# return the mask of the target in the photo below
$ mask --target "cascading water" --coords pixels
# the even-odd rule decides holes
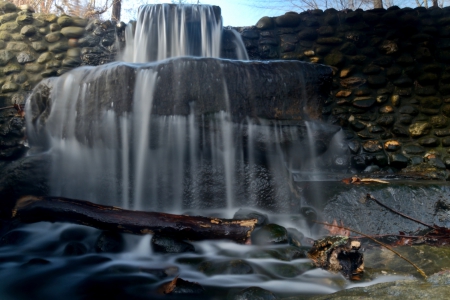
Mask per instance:
[[[32,155],[51,154],[51,167],[49,173],[50,194],[136,209],[195,213],[195,209],[218,209],[214,213],[227,217],[238,207],[249,206],[285,214],[271,216],[271,221],[289,227],[298,227],[305,222],[290,214],[298,214],[302,202],[293,195],[288,175],[311,165],[311,158],[324,152],[323,147],[308,147],[308,130],[326,145],[339,128],[317,126],[304,122],[321,114],[321,101],[327,96],[331,72],[328,67],[295,62],[248,62],[216,59],[226,52],[235,51],[234,57],[247,58],[242,43],[231,30],[226,33],[237,38],[225,51],[219,46],[223,39],[220,9],[206,6],[153,5],[141,7],[136,27],[128,26],[126,47],[123,57],[126,62],[118,62],[103,66],[78,68],[60,77],[41,82],[27,102],[27,129]],[[296,248],[280,246],[246,246],[225,242],[195,242],[196,253],[165,255],[150,252],[148,237],[126,236],[125,251],[115,254],[92,254],[93,236],[99,235],[96,230],[82,227],[41,224],[22,228],[11,233],[22,237],[17,243],[25,249],[20,258],[15,257],[14,246],[0,249],[0,259],[16,260],[7,266],[0,265],[0,274],[13,274],[0,284],[0,290],[6,294],[28,296],[20,284],[36,283],[29,290],[34,297],[50,299],[69,293],[76,299],[102,298],[139,299],[166,297],[156,294],[157,287],[175,272],[183,279],[198,282],[208,290],[203,297],[196,295],[191,299],[225,299],[229,291],[257,285],[287,296],[329,293],[342,288],[341,278],[310,268],[310,264]],[[218,261],[244,262],[242,270],[208,274],[200,269]],[[75,246],[86,254],[70,257]],[[20,270],[40,266],[25,276]],[[60,283],[61,292],[52,285],[52,280]],[[40,243],[35,243],[35,236],[46,236]],[[50,253],[42,261],[33,257]],[[333,159],[323,158],[321,164]]]

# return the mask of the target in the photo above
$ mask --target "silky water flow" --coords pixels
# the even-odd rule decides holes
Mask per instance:
[[[230,218],[239,207],[258,208],[275,214],[270,216],[272,222],[302,230],[304,222],[295,217],[303,203],[292,194],[292,181],[308,178],[317,179],[312,174],[340,159],[342,142],[335,130],[327,133],[334,144],[327,153],[322,144],[307,137],[328,130],[313,122],[301,124],[269,120],[265,105],[246,97],[237,105],[233,101],[239,93],[232,87],[238,84],[226,77],[235,67],[248,69],[231,76],[238,80],[262,80],[258,85],[244,84],[246,90],[258,90],[276,85],[275,91],[289,90],[290,81],[297,86],[307,77],[292,71],[284,73],[285,63],[221,61],[221,37],[223,30],[219,8],[207,6],[148,5],[140,8],[137,23],[127,26],[126,47],[122,56],[124,61],[97,67],[80,67],[59,78],[48,79],[45,83],[50,89],[48,106],[36,115],[38,92],[27,101],[27,118],[27,127],[31,150],[29,155],[49,154],[52,158],[49,180],[52,195],[80,199],[132,209],[221,216]],[[96,254],[93,249],[99,230],[76,225],[42,223],[24,226],[9,233],[15,244],[0,248],[0,292],[3,299],[90,299],[96,297],[116,299],[154,299],[160,297],[155,291],[161,283],[172,280],[175,274],[185,280],[200,283],[205,289],[205,294],[191,298],[226,299],[228,292],[251,286],[261,287],[283,296],[331,293],[350,285],[339,276],[312,268],[308,259],[277,259],[270,252],[283,256],[284,246],[257,247],[222,241],[193,243],[197,252],[165,255],[151,252],[149,235],[142,237],[125,235],[125,248],[120,253]],[[237,261],[243,265],[238,273],[227,269],[211,274],[199,271],[198,263]],[[242,42],[233,31],[236,58],[248,59]],[[77,247],[81,255],[67,256],[68,247]],[[275,75],[269,73],[275,65],[278,69]],[[298,84],[287,76],[299,77]],[[180,58],[176,57],[207,57],[203,58]]]

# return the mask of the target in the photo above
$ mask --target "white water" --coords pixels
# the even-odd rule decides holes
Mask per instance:
[[[128,31],[126,35],[126,48],[123,55],[123,60],[129,62],[143,63],[153,61],[159,61],[167,58],[185,56],[220,57],[222,26],[222,18],[214,12],[214,6],[200,5],[173,5],[164,4],[160,5],[148,5],[139,7],[138,16],[134,37],[131,31],[133,26],[128,26]]]

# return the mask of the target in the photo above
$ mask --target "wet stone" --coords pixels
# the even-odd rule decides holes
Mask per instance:
[[[21,14],[23,15],[19,15],[16,19],[16,22],[21,25],[24,25],[33,23],[33,18],[31,14]]]
[[[345,58],[343,54],[338,52],[337,52],[327,55],[324,59],[324,63],[328,65],[335,66],[340,66],[345,62]]]
[[[352,128],[356,131],[360,131],[366,128],[366,125],[363,123],[359,121],[353,121],[350,123]]]
[[[384,132],[384,130],[381,126],[375,125],[371,125],[367,127],[369,128],[368,129],[370,133],[380,133]]]
[[[402,114],[417,115],[419,112],[418,108],[414,107],[416,106],[404,105],[406,106],[402,106],[399,110],[399,113]]]
[[[384,106],[379,109],[379,112],[383,114],[395,113],[393,112],[395,112],[394,107],[387,105],[388,106]]]
[[[95,246],[96,253],[97,252],[108,252],[117,253],[123,251],[124,247],[124,240],[121,234],[120,234],[116,232],[107,231],[103,231],[97,239]]]
[[[436,84],[438,81],[438,77],[436,74],[432,73],[424,73],[426,74],[421,74],[417,79],[417,80],[421,85]]]
[[[31,25],[27,25],[23,27],[20,32],[21,34],[28,37],[33,36],[36,32],[36,28],[33,26]]]
[[[363,70],[363,73],[366,74],[370,75],[375,74],[376,74],[380,73],[382,69],[380,69],[382,68],[376,65],[370,65],[366,66]]]
[[[193,245],[186,242],[169,237],[165,236],[158,235],[154,234],[151,240],[151,246],[154,252],[161,253],[178,253],[195,252],[195,249]]]
[[[427,137],[419,140],[419,144],[422,146],[427,147],[436,147],[440,145],[440,140],[438,138],[432,137]]]
[[[386,83],[386,79],[384,75],[371,75],[373,76],[368,76],[368,79],[367,79],[370,86],[375,88],[377,87],[381,87],[385,85]]]
[[[386,76],[391,79],[394,79],[399,77],[402,73],[402,68],[396,65],[394,65],[386,70]]]
[[[438,92],[432,87],[428,86],[426,87],[416,87],[415,89],[415,93],[420,96],[431,96],[436,94]]]
[[[403,146],[403,150],[406,154],[415,155],[421,154],[425,152],[425,149],[422,147],[418,145],[410,144],[412,145],[407,145]]]
[[[412,85],[413,83],[413,82],[409,77],[405,76],[401,76],[400,78],[394,80],[393,83],[395,85],[401,87],[408,87]]]
[[[31,51],[23,51],[25,52],[20,52],[16,57],[18,63],[23,64],[35,61],[36,59],[36,55]]]
[[[341,90],[337,92],[335,96],[339,98],[346,97],[350,96],[352,93],[352,91],[350,90]]]
[[[394,167],[399,169],[407,167],[409,160],[408,162],[408,158],[401,154],[398,153],[390,155],[390,165]]]
[[[337,45],[342,43],[342,39],[341,38],[333,37],[321,37],[323,38],[319,38],[315,41],[319,44],[324,45]]]
[[[348,147],[353,154],[357,154],[360,151],[361,147],[360,143],[356,140],[351,140],[350,142],[349,140]]]
[[[368,152],[371,153],[377,152],[381,150],[382,150],[382,146],[379,141],[373,140],[368,140],[370,141],[366,141],[363,145],[363,149]]]
[[[57,32],[53,32],[48,34],[45,36],[45,40],[50,43],[54,43],[60,40],[62,36],[60,32],[58,30]]]
[[[386,95],[378,95],[376,99],[377,103],[381,103],[379,104],[386,102],[388,98]]]
[[[72,26],[68,26],[61,29],[61,34],[68,38],[79,38],[83,36],[85,32],[84,28]]]
[[[275,244],[280,244],[288,242],[287,231],[284,227],[276,224],[267,224],[259,229],[252,232],[251,236],[252,244],[258,245]]]
[[[295,228],[287,228],[288,236],[288,243],[293,246],[299,247],[303,246],[301,242],[304,237],[303,233],[302,233]]]
[[[340,82],[341,85],[345,88],[356,88],[366,83],[366,79],[359,77],[349,77],[351,78],[342,79]]]
[[[47,51],[48,48],[46,44],[42,42],[38,42],[40,41],[36,42],[33,42],[31,45],[33,49],[37,52],[42,52]]]
[[[261,226],[265,225],[269,223],[268,215],[251,209],[243,208],[241,208],[234,214],[233,219],[256,219],[257,221],[257,226]]]
[[[280,299],[277,297],[271,292],[267,290],[263,289],[259,287],[253,286],[254,287],[249,287],[242,290],[227,298],[227,300],[252,300],[250,299],[259,300],[275,300]]]
[[[386,151],[396,151],[400,149],[401,147],[401,143],[399,141],[395,140],[389,140],[384,143],[384,147]]]
[[[353,106],[357,107],[358,108],[369,108],[375,104],[376,100],[375,98],[367,97],[358,97],[353,100]]]
[[[1,89],[2,93],[6,93],[18,91],[20,88],[21,87],[17,84],[13,82],[6,82],[2,87]]]
[[[58,25],[62,26],[60,27],[65,27],[69,26],[73,24],[73,18],[64,15],[60,17],[57,20]]]
[[[244,260],[236,259],[237,260],[223,261],[207,261],[202,263],[198,266],[198,270],[203,273],[209,276],[216,275],[232,274],[236,275],[253,274],[254,272],[253,267],[249,263]]]
[[[65,246],[64,250],[63,255],[68,256],[77,256],[86,254],[88,250],[87,249],[87,248],[83,243],[74,241],[76,242],[70,242]]]
[[[282,27],[293,27],[297,26],[300,22],[301,21],[301,17],[298,13],[292,12],[288,12],[283,15],[275,18],[275,22],[277,26]]]
[[[436,136],[441,137],[450,136],[450,129],[438,129],[440,130],[435,130],[434,133]]]
[[[412,122],[414,118],[412,116],[408,115],[400,115],[400,117],[398,119],[400,123],[406,125],[410,125]]]
[[[416,122],[418,123],[414,123],[409,126],[409,133],[410,133],[412,137],[418,137],[423,136],[428,134],[431,128],[431,126],[429,123],[425,122]]]
[[[431,166],[434,167],[438,169],[446,169],[446,165],[445,164],[441,159],[437,157],[433,157],[433,158],[428,159],[427,163]]]
[[[448,118],[442,115],[437,115],[439,116],[435,116],[431,117],[430,121],[431,125],[435,128],[445,128],[448,124]]]
[[[377,119],[376,123],[384,127],[388,127],[394,124],[395,120],[395,116],[394,115],[390,115],[384,114],[386,115],[382,115]]]
[[[356,96],[360,97],[364,96],[368,96],[372,94],[372,90],[368,88],[360,88],[353,90],[353,91],[355,95]]]

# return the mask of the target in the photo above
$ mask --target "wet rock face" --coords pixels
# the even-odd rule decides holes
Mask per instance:
[[[333,67],[333,79],[332,94],[327,101],[323,111],[323,119],[330,123],[340,125],[356,134],[349,139],[353,149],[352,156],[379,154],[388,150],[394,159],[380,162],[373,160],[358,167],[364,171],[374,163],[379,169],[396,172],[416,162],[415,155],[407,153],[406,149],[410,144],[437,150],[441,159],[447,155],[450,143],[447,137],[448,125],[447,119],[450,115],[450,66],[450,34],[448,29],[449,9],[433,8],[420,10],[407,8],[394,11],[384,10],[338,12],[334,10],[327,10],[312,16],[309,11],[298,14],[288,14],[277,17],[262,17],[254,27],[240,28],[244,42],[252,59],[275,59],[298,60],[329,65]],[[400,146],[396,148],[390,147],[376,150],[372,147],[353,148],[355,141],[361,145],[368,142],[379,142],[383,144],[391,140]]]
[[[396,234],[400,232],[414,233],[422,229],[427,229],[424,226],[400,216],[382,207],[378,204],[371,200],[367,200],[366,195],[369,194],[379,201],[396,210],[423,222],[427,224],[448,227],[450,223],[448,216],[449,210],[449,204],[442,199],[448,197],[450,190],[448,185],[434,184],[428,184],[409,182],[411,183],[390,183],[389,186],[375,184],[363,186],[350,186],[340,183],[332,184],[328,184],[328,195],[322,195],[330,200],[324,205],[322,217],[328,222],[340,221],[348,227],[362,232],[368,234]]]
[[[200,115],[228,111],[235,121],[241,121],[248,117],[255,119],[296,120],[313,120],[320,117],[323,101],[329,91],[331,71],[328,67],[297,62],[275,62],[269,63],[232,61],[207,58],[176,58],[156,63],[151,63],[139,69],[138,74],[144,72],[157,73],[160,84],[155,85],[152,115],[189,115],[192,110],[192,99],[196,99],[194,113]],[[83,97],[87,99],[96,98],[101,95],[97,102],[90,101],[86,103],[86,115],[81,115],[79,119],[91,119],[96,110],[110,108],[113,101],[113,109],[120,115],[131,111],[134,89],[137,80],[136,69],[133,65],[118,64],[99,69],[81,69],[75,76],[80,79],[80,84],[89,83],[90,88]],[[45,89],[58,90],[67,78],[61,76],[61,79],[42,81],[32,94],[31,101],[32,119],[36,119],[41,115],[49,113],[51,108],[45,104],[52,98],[51,93],[48,99],[43,96]],[[45,119],[40,118],[40,123],[45,123]],[[146,84],[152,84],[149,80]]]

